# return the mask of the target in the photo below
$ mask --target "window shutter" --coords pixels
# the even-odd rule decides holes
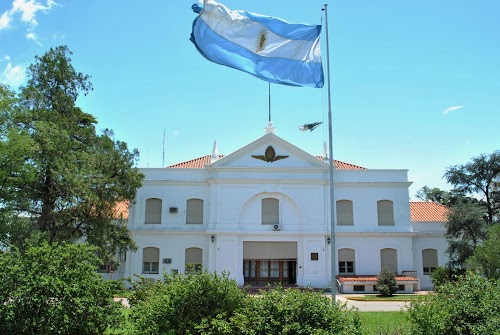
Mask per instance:
[[[352,201],[348,200],[340,200],[336,202],[337,212],[337,225],[353,225],[353,205]]]
[[[381,260],[381,270],[385,267],[387,267],[392,271],[396,273],[397,273],[397,252],[395,249],[387,248],[386,249],[382,249],[380,252]]]
[[[353,249],[345,248],[343,249],[339,249],[338,252],[338,261],[345,262],[354,262],[355,260],[355,252]]]
[[[271,224],[269,225],[279,224],[279,201],[278,199],[270,198],[264,198],[266,199],[262,199],[262,224]]]
[[[162,206],[162,200],[160,199],[152,198],[146,200],[146,208],[145,223],[148,224],[161,224]]]
[[[148,247],[143,249],[143,262],[159,262],[159,249],[154,247]]]
[[[187,201],[186,220],[186,224],[203,224],[203,200],[199,199],[190,199]]]
[[[388,200],[382,200],[377,202],[378,218],[378,225],[382,226],[395,225],[394,221],[393,202]]]
[[[198,248],[187,248],[185,251],[185,264],[202,264],[202,249]]]
[[[421,251],[423,252],[422,253],[423,267],[438,267],[437,250],[433,249],[425,249]]]

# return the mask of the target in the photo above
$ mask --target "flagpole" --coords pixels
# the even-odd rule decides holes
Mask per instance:
[[[269,112],[268,118],[268,122],[271,122],[271,95],[270,86],[270,82],[268,82],[268,114]]]
[[[323,10],[325,14],[326,49],[327,72],[328,100],[329,143],[329,156],[330,164],[329,169],[330,207],[331,241],[331,284],[332,304],[336,304],[336,250],[335,217],[334,181],[333,175],[334,167],[332,135],[332,123],[331,100],[330,68],[329,55],[328,17],[327,5],[325,2]]]

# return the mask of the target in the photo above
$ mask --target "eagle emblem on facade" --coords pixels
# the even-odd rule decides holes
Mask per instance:
[[[270,163],[283,159],[290,157],[287,155],[276,155],[274,148],[272,146],[268,146],[265,151],[264,155],[250,155],[254,158],[268,162]]]

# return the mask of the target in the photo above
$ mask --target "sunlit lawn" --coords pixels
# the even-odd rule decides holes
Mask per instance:
[[[410,328],[410,324],[406,317],[406,312],[402,311],[397,311],[393,312],[360,312],[361,324],[364,334],[370,335],[373,334],[404,334]]]

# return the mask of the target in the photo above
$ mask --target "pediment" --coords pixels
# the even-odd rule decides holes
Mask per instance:
[[[221,168],[225,167],[242,168],[324,168],[327,166],[325,162],[295,146],[279,137],[271,133],[269,133],[230,154],[211,164],[211,168]]]

